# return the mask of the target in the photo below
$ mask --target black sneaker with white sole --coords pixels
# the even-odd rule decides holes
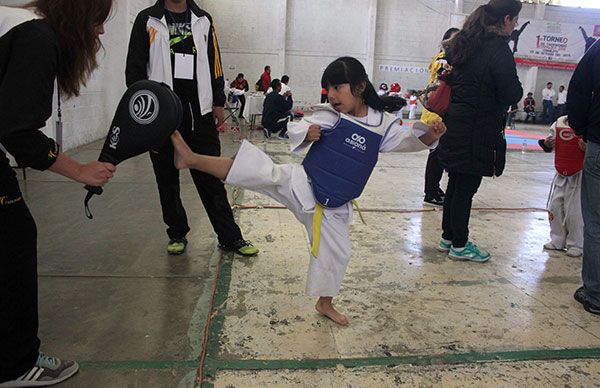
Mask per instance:
[[[78,362],[62,360],[55,357],[49,357],[40,352],[37,360],[34,366],[17,379],[0,383],[0,387],[4,388],[11,387],[30,387],[47,386],[57,384],[69,378],[79,371],[79,367]]]
[[[574,298],[576,301],[582,304],[585,310],[593,314],[600,315],[600,306],[595,304],[590,301],[589,300],[586,294],[584,287],[582,286],[575,291]]]

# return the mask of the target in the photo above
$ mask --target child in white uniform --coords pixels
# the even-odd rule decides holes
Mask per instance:
[[[332,306],[332,298],[337,295],[351,255],[351,243],[349,237],[349,227],[352,217],[352,206],[350,201],[336,208],[324,208],[318,237],[313,235],[313,216],[318,206],[312,186],[304,166],[299,164],[276,165],[267,155],[247,141],[243,142],[234,160],[194,154],[176,132],[172,138],[176,151],[175,162],[177,169],[192,168],[214,175],[230,184],[240,186],[269,196],[286,206],[306,228],[311,241],[320,240],[317,256],[311,254],[306,289],[309,295],[319,297],[315,310],[341,325],[347,325],[349,320]],[[354,58],[342,57],[330,64],[323,74],[322,86],[328,90],[330,105],[320,106],[311,117],[291,126],[288,131],[291,147],[294,152],[309,148],[313,142],[321,140],[322,129],[335,131],[337,123],[342,119],[355,125],[360,125],[382,136],[378,148],[379,152],[402,151],[407,152],[425,150],[437,146],[437,141],[445,131],[445,127],[440,121],[430,125],[418,124],[410,131],[403,130],[399,121],[391,115],[383,112],[384,107],[360,62]],[[347,142],[357,134],[347,133]],[[358,143],[365,140],[358,138]]]
[[[550,127],[550,136],[538,143],[547,152],[555,151],[555,164],[556,172],[549,195],[548,205],[551,241],[544,245],[544,249],[566,251],[566,255],[573,257],[578,257],[582,255],[584,238],[583,233],[584,226],[581,205],[581,192],[582,170],[586,145],[580,136],[575,135],[573,129],[569,127],[567,116],[562,116]]]
[[[407,117],[411,120],[415,120],[416,118],[416,114],[418,98],[417,99],[416,91],[412,90],[410,93],[408,104],[409,110],[409,117]]]

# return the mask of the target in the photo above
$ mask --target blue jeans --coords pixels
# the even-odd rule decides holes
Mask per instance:
[[[548,124],[550,124],[554,122],[554,109],[553,102],[549,100],[543,100],[543,115],[544,121]]]
[[[600,306],[600,144],[592,142],[588,142],[586,151],[582,183],[581,195],[582,203],[582,210],[584,222],[584,247],[582,271],[582,278],[585,290],[589,300],[594,304]]]

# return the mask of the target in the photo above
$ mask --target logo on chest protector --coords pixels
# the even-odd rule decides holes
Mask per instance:
[[[346,138],[345,141],[346,143],[354,148],[357,148],[363,151],[366,151],[367,146],[366,145],[366,138],[356,133],[353,133],[351,137]]]
[[[119,141],[120,129],[119,127],[114,127],[112,131],[111,131],[109,147],[116,150],[117,145]]]
[[[574,132],[571,130],[567,128],[567,129],[560,130],[559,133],[560,138],[565,141],[569,141],[573,140],[576,136]]]
[[[140,90],[131,97],[129,104],[129,112],[134,121],[140,124],[145,125],[149,124],[155,120],[159,112],[159,106],[158,99],[155,94],[148,90]]]

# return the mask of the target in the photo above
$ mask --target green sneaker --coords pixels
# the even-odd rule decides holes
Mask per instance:
[[[243,240],[239,240],[229,245],[220,244],[218,247],[227,252],[234,252],[243,256],[254,256],[258,254],[259,250],[255,247],[254,247],[250,241]]]
[[[478,249],[476,245],[471,242],[467,242],[466,246],[461,250],[457,250],[453,247],[450,247],[448,255],[451,259],[458,260],[478,262],[483,263],[489,260],[491,256],[489,252],[482,250]]]
[[[439,245],[435,248],[440,252],[447,252],[450,250],[452,243],[450,240],[447,240],[442,238],[439,243]]]
[[[184,237],[180,237],[182,238],[174,238],[170,239],[170,240],[167,247],[167,252],[171,255],[178,255],[183,254],[185,250],[188,242],[186,238]]]

